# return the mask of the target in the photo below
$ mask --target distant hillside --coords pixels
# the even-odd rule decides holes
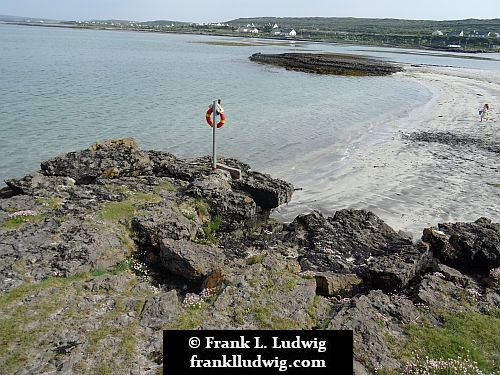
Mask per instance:
[[[300,18],[261,17],[257,18],[240,18],[227,22],[233,26],[244,25],[251,23],[258,25],[272,24],[276,23],[281,27],[292,27],[296,29],[301,29],[305,31],[313,31],[318,30],[342,32],[411,35],[428,34],[433,31],[438,30],[445,32],[449,32],[459,29],[465,32],[469,32],[473,30],[482,30],[500,33],[500,18],[480,20],[476,19],[439,21],[425,20],[383,19],[363,18],[336,18],[314,17]]]
[[[173,21],[167,20],[144,21],[130,20],[118,20],[114,19],[102,20],[93,19],[91,20],[85,20],[85,21],[98,23],[99,24],[124,24],[137,23],[142,25],[157,26],[155,25],[162,26],[175,24],[173,25],[179,25],[190,24],[186,22]]]
[[[62,21],[58,20],[47,19],[32,17],[16,16],[4,15],[0,15],[0,22],[38,22],[42,21],[45,23],[59,23]]]

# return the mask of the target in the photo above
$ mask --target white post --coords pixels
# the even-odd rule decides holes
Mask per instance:
[[[217,100],[214,100],[213,105],[213,114],[212,112],[213,118],[213,146],[212,165],[212,169],[216,170],[217,166],[216,153],[216,137],[217,117]]]

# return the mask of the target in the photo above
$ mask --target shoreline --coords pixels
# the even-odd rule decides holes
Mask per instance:
[[[99,28],[86,27],[64,24],[40,24],[13,22],[5,22],[0,22],[0,24],[19,26],[43,27],[73,29],[106,31],[133,32],[142,33],[171,34],[188,35],[209,36],[218,37],[241,38],[252,40],[259,39],[273,41],[282,41],[297,42],[348,45],[353,45],[363,47],[375,47],[401,49],[407,49],[419,51],[430,51],[456,53],[463,54],[498,53],[498,50],[465,50],[445,48],[418,47],[412,46],[401,46],[386,44],[377,44],[357,43],[349,42],[343,43],[339,41],[334,42],[320,39],[311,39],[282,37],[260,36],[251,36],[239,34],[238,35],[219,33],[209,33],[173,31],[169,31],[145,30],[121,29],[101,27]]]
[[[421,131],[438,132],[449,132],[467,137],[482,138],[493,142],[498,139],[500,133],[493,107],[489,121],[480,124],[477,115],[477,108],[485,102],[496,103],[500,102],[500,85],[499,73],[472,69],[407,65],[405,72],[397,73],[398,77],[416,81],[432,93],[430,100],[414,109],[406,116],[397,120],[391,136],[389,132],[379,141],[349,155],[340,169],[333,172],[327,181],[319,181],[311,176],[308,181],[289,181],[305,189],[297,191],[291,203],[278,209],[274,217],[287,222],[300,213],[318,209],[327,216],[342,208],[363,208],[374,212],[395,229],[407,232],[416,240],[420,237],[422,228],[436,225],[440,222],[453,221],[473,221],[482,216],[490,217],[497,222],[500,218],[500,205],[495,203],[495,197],[500,195],[499,183],[498,154],[469,147],[454,147],[437,143],[417,143],[403,139],[402,134]]]

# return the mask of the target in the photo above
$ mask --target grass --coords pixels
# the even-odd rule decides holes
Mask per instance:
[[[167,180],[165,180],[161,182],[156,186],[154,187],[153,192],[156,194],[158,194],[162,192],[163,191],[175,192],[179,190],[180,189],[171,182]]]
[[[500,345],[500,310],[495,310],[485,315],[474,312],[468,312],[444,315],[444,323],[442,327],[436,327],[425,325],[411,324],[406,327],[407,343],[403,348],[394,345],[391,339],[389,345],[393,350],[394,354],[406,363],[411,363],[415,361],[415,353],[418,353],[420,358],[427,358],[435,360],[467,359],[471,362],[477,362],[477,367],[484,372],[489,373],[500,370],[500,353],[498,349]],[[436,372],[436,374],[444,374],[449,372]]]
[[[252,256],[245,260],[247,265],[262,264],[266,256],[266,254],[258,254],[253,256]]]
[[[125,369],[130,367],[137,356],[137,347],[142,335],[138,319],[123,327],[120,318],[133,312],[137,318],[146,300],[153,294],[149,291],[135,290],[131,287],[116,295],[110,295],[107,290],[92,291],[85,287],[86,283],[98,277],[121,274],[129,269],[129,262],[124,261],[111,268],[97,268],[89,272],[77,274],[70,277],[51,277],[39,282],[23,284],[7,293],[0,295],[0,374],[11,374],[30,364],[36,354],[42,351],[50,352],[51,338],[57,332],[66,329],[72,330],[86,338],[88,345],[81,346],[84,356],[72,369],[77,373],[122,373]],[[80,300],[90,301],[100,293],[105,299],[114,301],[113,307],[102,316],[96,317],[97,329],[81,332],[88,314],[103,307],[101,298],[95,299],[84,311],[79,305]],[[137,300],[138,307],[129,311],[126,302]],[[90,356],[97,365],[90,370]],[[132,284],[137,279],[131,274],[127,274]],[[114,340],[114,345],[110,347],[109,342]]]
[[[1,224],[0,227],[4,228],[8,230],[13,230],[18,229],[22,226],[27,223],[36,223],[40,222],[45,219],[45,215],[41,214],[38,214],[34,215],[25,215],[13,217],[9,219],[8,219]]]
[[[130,193],[126,199],[120,202],[108,202],[103,205],[100,212],[100,217],[104,220],[112,222],[118,222],[122,221],[129,222],[136,212],[135,205],[145,203],[158,203],[162,200],[158,195],[139,192],[133,192],[135,193]]]
[[[164,328],[167,329],[190,330],[198,329],[203,322],[203,306],[201,307],[192,306],[184,310],[178,317],[176,322]]]
[[[56,209],[60,207],[64,201],[64,199],[59,197],[52,197],[48,198],[37,198],[34,200],[38,203],[51,209]]]

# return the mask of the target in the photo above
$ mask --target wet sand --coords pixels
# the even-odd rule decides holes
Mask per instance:
[[[406,139],[405,135],[417,132],[450,133],[465,139],[472,138],[488,144],[498,145],[500,139],[500,72],[468,69],[425,66],[405,66],[406,72],[396,73],[400,78],[418,81],[433,93],[429,102],[409,113],[407,117],[398,119],[388,133],[368,148],[353,152],[341,162],[330,166],[330,170],[316,176],[314,172],[305,173],[293,183],[303,189],[295,193],[292,203],[279,209],[273,216],[289,222],[298,214],[317,209],[329,215],[342,208],[370,209],[395,229],[410,233],[415,240],[419,238],[423,228],[443,222],[472,221],[485,216],[496,222],[500,221],[500,153],[473,144],[448,144],[444,142],[418,142]],[[478,110],[485,102],[490,104],[490,116],[488,122],[479,122]]]

